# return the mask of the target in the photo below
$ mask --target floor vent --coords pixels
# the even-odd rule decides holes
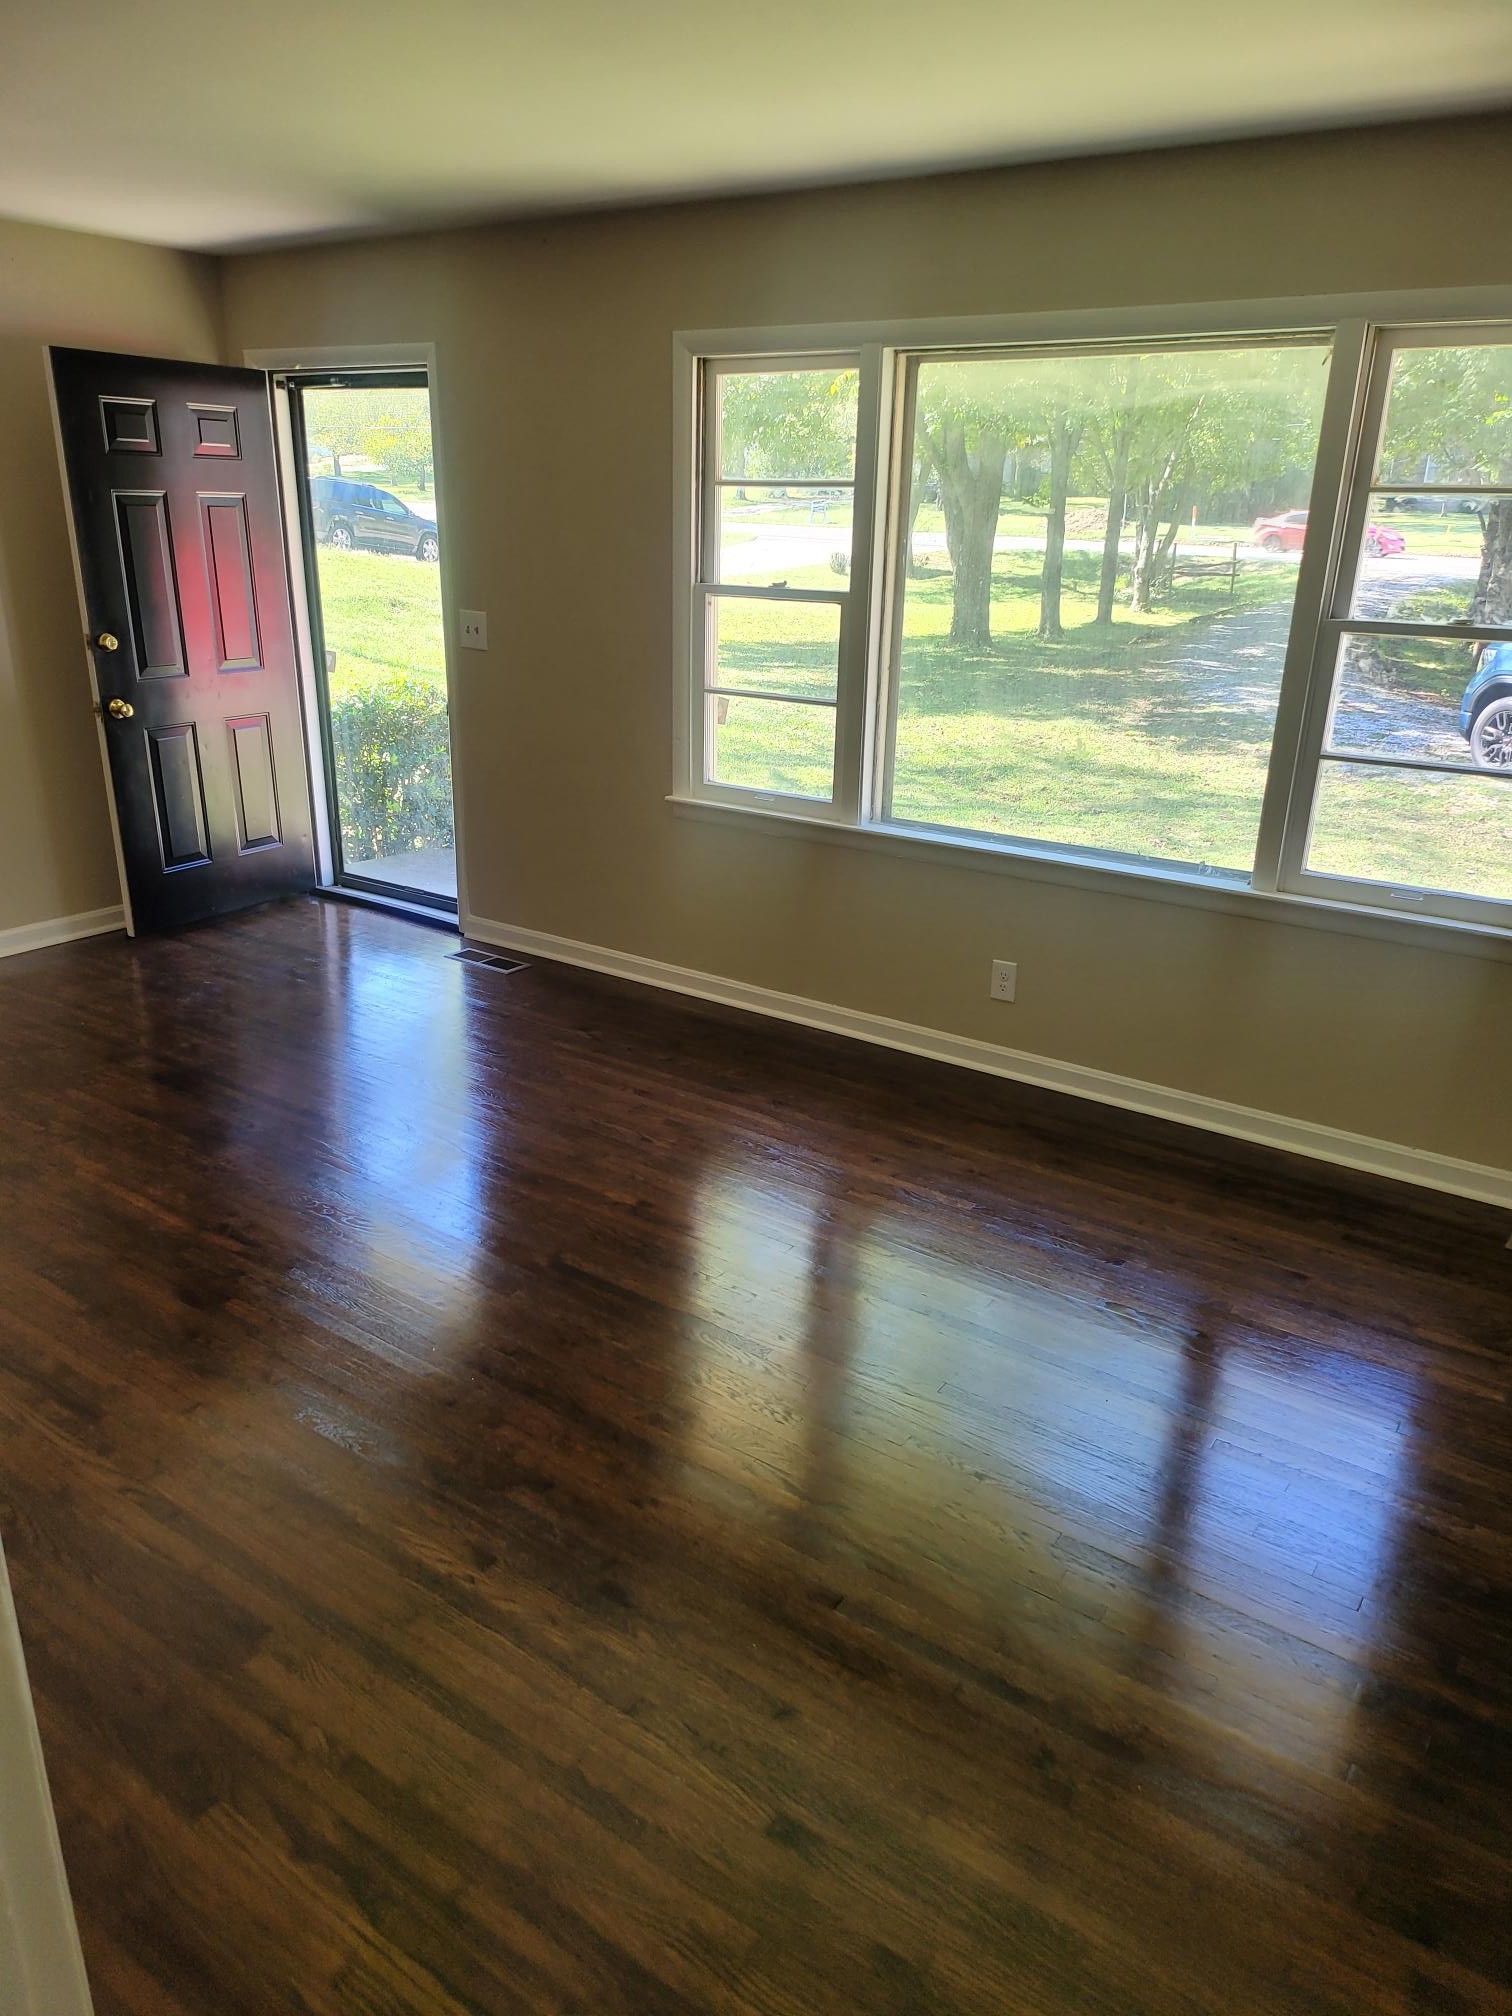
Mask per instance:
[[[447,956],[463,963],[503,973],[510,973],[525,969],[528,962],[496,953],[491,953],[464,947],[461,951]]]

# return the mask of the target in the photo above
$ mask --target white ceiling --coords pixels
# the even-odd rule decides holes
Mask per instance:
[[[835,181],[1243,133],[1292,130],[1512,102],[1512,13],[1507,0],[1262,0],[1209,7],[1181,0],[751,0],[742,6],[647,0],[52,0],[42,7],[6,0],[0,15],[0,214],[189,246],[221,248],[430,222]]]

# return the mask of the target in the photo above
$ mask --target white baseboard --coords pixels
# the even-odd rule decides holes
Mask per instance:
[[[74,940],[124,929],[124,912],[120,904],[99,909],[0,931],[0,958],[11,956]]]
[[[1048,1089],[1169,1120],[1352,1169],[1512,1209],[1512,1170],[1474,1163],[1022,1051],[959,1036],[477,916],[463,918],[463,935],[491,944]]]

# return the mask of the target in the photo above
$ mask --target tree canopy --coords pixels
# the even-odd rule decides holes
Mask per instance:
[[[753,480],[848,478],[853,474],[859,374],[850,368],[730,373],[719,379],[721,475]]]
[[[349,464],[359,458],[364,469],[385,475],[392,481],[424,488],[430,483],[433,465],[429,399],[425,387],[356,387],[312,388],[304,394],[309,457],[313,470],[339,475],[351,472]]]

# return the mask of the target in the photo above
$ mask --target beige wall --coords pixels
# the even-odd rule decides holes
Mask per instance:
[[[44,923],[120,902],[81,637],[77,601],[48,396],[44,345],[54,343],[202,359],[219,355],[219,289],[214,263],[140,245],[0,220],[0,864],[0,929]]]
[[[1069,164],[818,194],[505,227],[235,259],[226,268],[227,342],[241,347],[433,339],[438,346],[446,519],[458,600],[490,611],[491,652],[462,658],[457,708],[474,913],[1496,1166],[1511,1161],[1507,1104],[1486,1095],[1485,1067],[1512,1030],[1512,966],[1061,886],[677,817],[664,802],[671,775],[671,333],[678,329],[1503,282],[1508,278],[1505,190],[1512,185],[1512,123],[1492,120]],[[1007,1010],[985,999],[993,955],[1019,960],[1019,1003]]]
[[[1483,121],[1151,155],[791,197],[483,229],[233,259],[223,266],[226,348],[432,340],[438,345],[449,557],[458,601],[490,611],[491,652],[462,658],[456,702],[472,909],[485,916],[1503,1168],[1512,1162],[1506,1104],[1486,1092],[1512,1023],[1512,966],[967,868],[680,819],[664,803],[671,777],[671,335],[674,329],[1506,282],[1512,123]],[[0,400],[8,463],[0,501],[0,839],[7,862],[0,927],[115,900],[41,372],[44,339],[209,355],[216,339],[208,270],[165,253],[0,226]],[[1019,960],[1019,1003],[1006,1010],[985,999],[990,957]]]

